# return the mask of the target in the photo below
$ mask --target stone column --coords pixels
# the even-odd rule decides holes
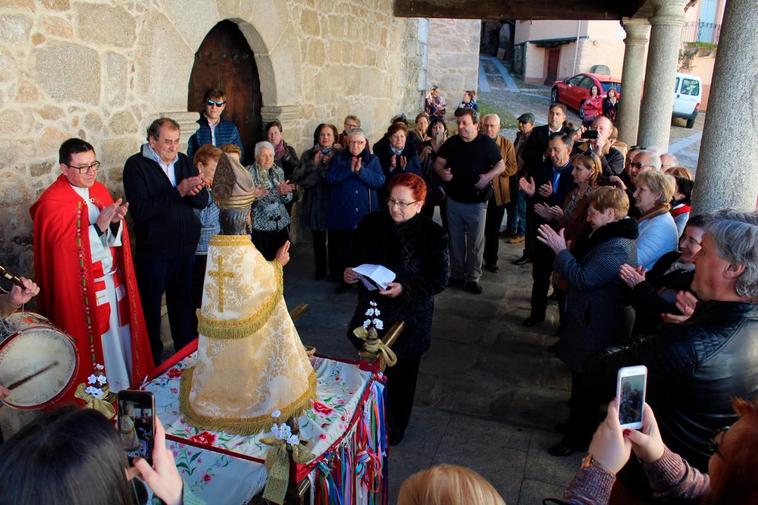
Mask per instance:
[[[709,212],[722,208],[733,208],[746,211],[755,209],[758,192],[758,164],[755,158],[755,149],[758,144],[758,131],[755,126],[755,119],[758,115],[758,102],[753,98],[758,85],[755,57],[758,53],[758,11],[755,7],[755,0],[727,0],[717,52],[700,151],[694,191],[694,207],[698,213]]]
[[[640,108],[644,78],[644,70],[647,53],[647,47],[650,31],[650,22],[644,18],[624,18],[622,24],[626,32],[621,91],[622,91],[622,98],[619,103],[617,126],[619,131],[619,139],[631,146],[637,143],[637,136],[639,124]]]
[[[652,26],[645,77],[644,89],[637,140],[638,144],[657,147],[664,150],[668,149],[674,96],[675,75],[678,67],[678,56],[680,48],[682,27],[684,22],[684,7],[687,0],[651,0],[655,13],[650,20]]]

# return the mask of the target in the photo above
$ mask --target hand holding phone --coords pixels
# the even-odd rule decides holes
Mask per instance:
[[[130,463],[136,458],[143,458],[152,464],[152,457],[155,440],[155,404],[153,394],[146,391],[124,390],[118,393],[118,406],[119,410],[118,429],[122,444],[127,453]]]
[[[643,425],[643,416],[646,391],[647,369],[645,366],[622,367],[618,372],[616,398],[619,415],[619,419],[622,429],[630,429],[639,430]]]
[[[155,443],[152,455],[152,465],[145,460],[140,458],[135,460],[134,465],[142,480],[153,490],[154,494],[160,498],[168,505],[181,505],[182,497],[183,481],[176,467],[173,454],[166,446],[165,437],[165,431],[159,418],[155,416]]]

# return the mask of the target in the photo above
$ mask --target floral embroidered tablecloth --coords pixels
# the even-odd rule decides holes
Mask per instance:
[[[261,442],[265,432],[254,436],[233,435],[223,432],[198,429],[187,423],[179,413],[179,396],[181,371],[194,363],[194,352],[145,385],[143,389],[154,392],[157,413],[165,427],[177,465],[186,483],[194,493],[212,503],[245,504],[265,486],[266,472],[263,462],[269,447]],[[360,370],[356,365],[322,358],[313,358],[312,362],[317,375],[318,399],[312,403],[312,408],[299,418],[301,440],[309,440],[308,447],[317,459],[344,436],[367,393],[374,393],[374,387],[367,391],[372,381],[372,373]]]

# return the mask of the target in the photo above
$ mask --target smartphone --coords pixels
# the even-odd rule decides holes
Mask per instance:
[[[616,397],[620,423],[623,429],[641,429],[643,422],[643,413],[646,394],[647,368],[641,365],[639,366],[624,367],[618,370]]]
[[[145,391],[125,390],[118,393],[118,429],[123,448],[126,450],[130,465],[135,458],[140,457],[146,459],[152,466],[152,458],[155,436],[155,402],[153,393]]]
[[[583,133],[581,137],[584,139],[597,139],[598,137],[598,132],[595,130],[589,130],[589,129],[584,132]]]

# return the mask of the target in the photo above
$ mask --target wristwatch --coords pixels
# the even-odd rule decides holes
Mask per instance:
[[[580,469],[587,469],[591,467],[595,467],[606,472],[608,471],[601,465],[596,461],[592,454],[588,453],[582,458]]]

